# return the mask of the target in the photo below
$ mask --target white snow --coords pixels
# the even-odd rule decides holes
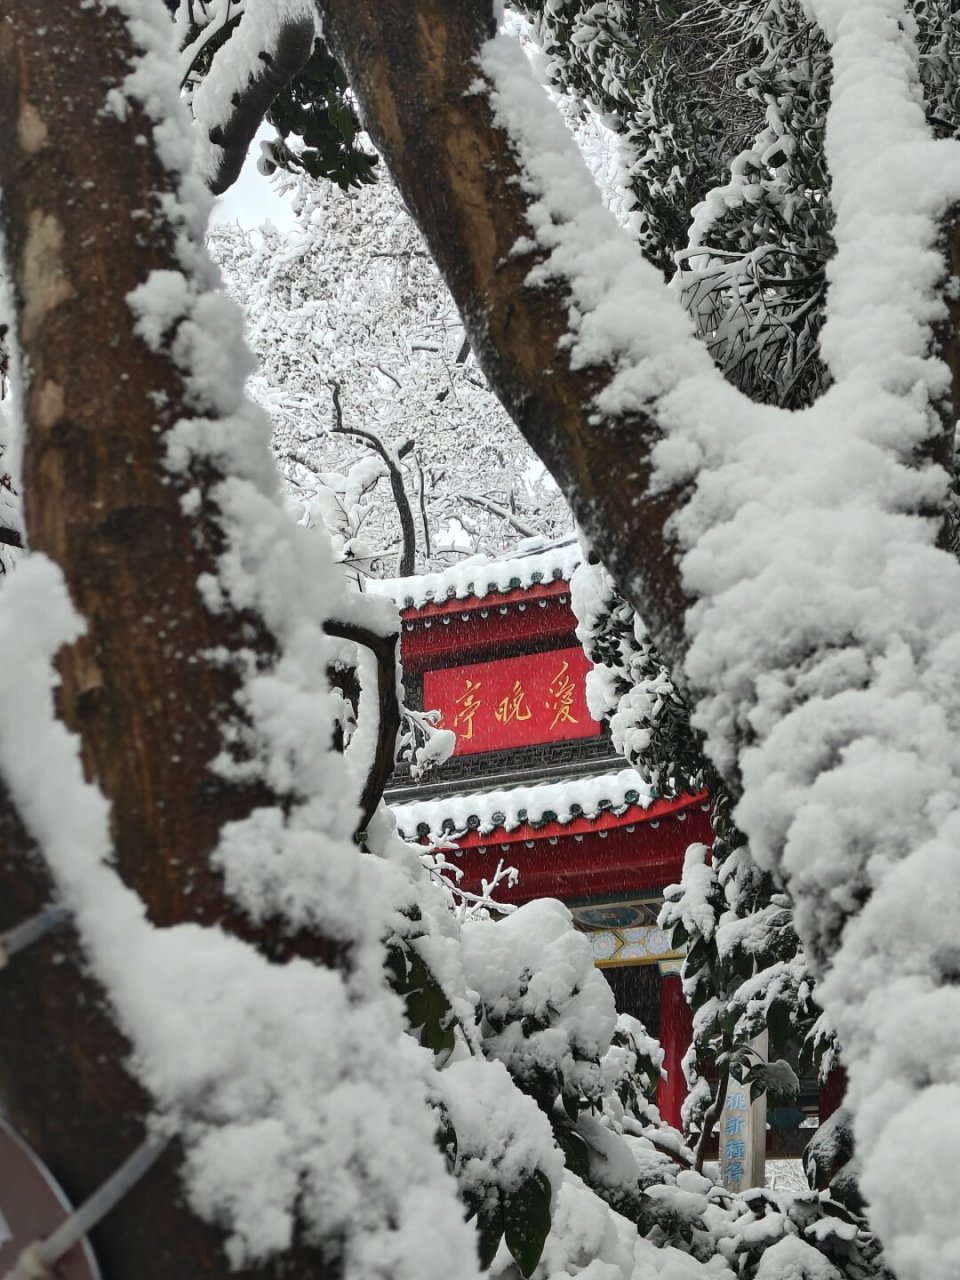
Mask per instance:
[[[837,241],[822,348],[835,383],[811,410],[792,415],[752,404],[725,383],[690,334],[688,321],[601,206],[586,173],[515,49],[502,37],[486,45],[481,61],[496,118],[511,136],[531,197],[528,231],[549,254],[529,281],[561,280],[569,292],[571,364],[608,366],[613,372],[596,402],[597,419],[645,408],[661,430],[652,451],[661,488],[692,483],[694,495],[673,522],[692,606],[686,667],[711,755],[723,770],[741,769],[745,794],[736,814],[759,862],[785,876],[797,905],[797,926],[826,977],[818,991],[851,1065],[851,1099],[872,1217],[901,1280],[945,1280],[957,1271],[955,1215],[930,1190],[924,1169],[941,1171],[956,1200],[960,1145],[951,1125],[934,1121],[960,1111],[960,1070],[941,1043],[953,991],[936,989],[955,980],[952,912],[928,907],[931,884],[952,900],[960,797],[960,565],[936,545],[938,511],[947,487],[942,470],[915,460],[916,449],[941,430],[937,409],[948,372],[931,354],[932,327],[943,317],[938,220],[960,197],[960,144],[931,141],[924,119],[908,19],[899,0],[810,0],[833,40],[834,84],[827,134]],[[910,1025],[910,1064],[902,1060],[903,1031],[890,1027],[891,1009]],[[902,971],[892,1003],[890,964],[894,954]]]
[[[432,833],[441,834],[445,820],[452,822],[454,831],[461,833],[469,829],[469,818],[479,818],[477,830],[481,836],[500,830],[510,832],[525,823],[540,824],[547,812],[555,813],[557,822],[564,826],[580,816],[592,819],[608,809],[619,816],[634,804],[645,809],[656,798],[652,787],[632,768],[609,773],[500,790],[413,801],[391,806],[400,829],[408,838],[416,838],[422,826]]]
[[[478,992],[489,1028],[484,1036],[485,1052],[503,1062],[515,1078],[532,1084],[540,1076],[562,1080],[564,1093],[597,1097],[601,1091],[602,1072],[599,1060],[607,1050],[617,1022],[612,991],[595,965],[589,939],[571,928],[572,918],[567,908],[554,899],[540,899],[526,904],[494,925],[487,922],[467,923],[463,935],[463,961],[467,984]]]
[[[709,900],[716,887],[716,875],[708,860],[710,851],[706,845],[695,843],[688,846],[685,852],[682,885],[667,886],[664,892],[667,900],[660,917],[661,927],[670,929],[679,922],[690,933],[700,933],[706,940],[712,938],[715,927],[715,910]]]
[[[564,1174],[562,1155],[554,1144],[549,1122],[533,1100],[514,1087],[506,1067],[499,1059],[467,1058],[450,1064],[438,1077],[438,1091],[457,1135],[458,1179],[464,1194],[482,1200],[492,1187],[509,1197],[534,1170],[541,1169],[556,1189],[561,1185]]]
[[[396,579],[370,580],[366,588],[370,594],[384,595],[396,602],[399,607],[418,608],[428,603],[443,603],[450,600],[484,599],[491,594],[503,594],[515,589],[525,590],[540,583],[569,582],[582,557],[579,543],[572,537],[541,551],[542,539],[531,539],[528,547],[521,543],[515,555],[495,561],[483,556],[471,557],[444,571]]]

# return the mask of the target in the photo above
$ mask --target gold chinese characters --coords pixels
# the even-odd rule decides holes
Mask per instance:
[[[564,660],[560,669],[550,682],[549,691],[552,696],[552,704],[547,702],[547,708],[554,714],[550,726],[551,730],[562,722],[577,723],[577,719],[572,714],[572,707],[575,691],[575,685],[569,677],[569,663]]]
[[[456,700],[456,705],[460,708],[454,715],[453,724],[454,730],[464,726],[462,736],[466,739],[471,739],[473,735],[473,722],[474,716],[481,705],[481,700],[478,695],[481,685],[481,681],[472,681],[466,678],[464,691]]]
[[[495,713],[495,717],[499,722],[506,724],[513,720],[521,721],[530,720],[532,713],[526,703],[526,697],[520,679],[515,681],[512,692],[501,701]]]

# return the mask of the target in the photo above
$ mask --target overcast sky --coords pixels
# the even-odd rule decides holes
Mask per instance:
[[[237,223],[246,228],[257,228],[267,221],[282,229],[292,228],[295,224],[291,198],[278,195],[274,187],[273,180],[260,174],[257,169],[260,152],[259,142],[275,136],[274,130],[268,126],[261,129],[251,147],[239,179],[215,204],[210,223]]]

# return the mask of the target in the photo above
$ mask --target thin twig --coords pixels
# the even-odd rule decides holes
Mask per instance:
[[[537,531],[520,520],[513,512],[490,499],[480,496],[461,493],[460,498],[469,504],[477,506],[503,519],[513,526],[522,536],[527,537],[536,536]]]

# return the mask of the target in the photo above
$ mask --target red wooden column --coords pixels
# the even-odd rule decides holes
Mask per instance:
[[[663,1065],[668,1079],[660,1081],[657,1094],[657,1104],[662,1119],[681,1130],[681,1108],[687,1092],[686,1083],[681,1064],[692,1038],[692,1014],[684,998],[679,974],[667,974],[662,978],[660,1025],[659,1038],[664,1051]]]
[[[843,1104],[847,1087],[847,1079],[845,1070],[837,1065],[830,1073],[826,1082],[819,1086],[819,1121],[821,1125]]]

